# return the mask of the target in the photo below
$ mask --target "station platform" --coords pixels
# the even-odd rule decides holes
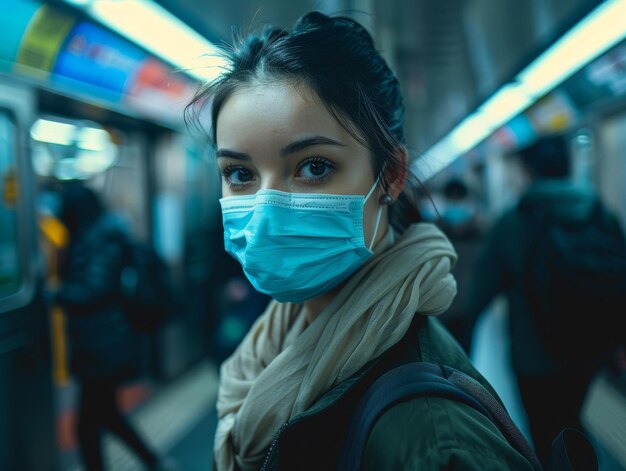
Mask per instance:
[[[207,360],[195,366],[168,385],[157,391],[151,391],[148,385],[136,384],[126,392],[126,397],[122,397],[123,409],[131,408],[128,417],[131,423],[141,435],[158,453],[176,465],[177,471],[208,471],[211,467],[213,438],[216,424],[215,403],[218,384],[218,367]],[[104,443],[104,456],[106,469],[118,471],[139,471],[145,469],[139,460],[120,442],[111,434],[105,434]],[[84,471],[78,452],[77,444],[73,437],[65,437],[71,432],[60,430],[61,471]],[[59,428],[69,428],[74,417],[61,417]],[[71,387],[62,393],[66,404],[75,393]],[[74,408],[65,408],[70,412]],[[133,402],[140,404],[133,406]]]
[[[176,471],[209,471],[211,467],[213,441],[217,419],[215,409],[218,385],[218,365],[208,360],[196,365],[171,383],[158,390],[151,385],[139,382],[121,391],[120,401],[131,422],[150,445],[163,457],[167,457],[175,466]],[[512,418],[532,444],[527,420],[508,358],[509,348],[506,332],[506,315],[503,302],[497,300],[482,315],[475,329],[471,359],[475,365],[497,390]],[[600,375],[592,386],[582,412],[582,419],[598,453],[600,471],[626,471],[626,430],[623,426],[626,421],[626,396],[617,393],[626,389],[612,387]],[[72,404],[76,403],[76,387],[69,387],[60,393],[58,409],[69,413],[59,415],[59,446],[61,450],[61,471],[84,471],[78,452],[76,440],[72,436]],[[118,471],[139,471],[145,469],[136,457],[111,435],[106,434],[104,444],[106,469]]]

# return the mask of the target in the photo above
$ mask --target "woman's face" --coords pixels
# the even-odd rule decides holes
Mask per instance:
[[[296,87],[287,82],[242,87],[237,90],[225,101],[218,116],[216,129],[217,141],[217,158],[222,178],[222,196],[244,195],[253,194],[262,189],[271,189],[294,193],[318,193],[348,195],[366,195],[375,182],[371,152],[342,127],[313,92],[305,86]],[[382,191],[379,185],[366,204],[364,218],[366,244],[370,241]],[[383,235],[386,228],[386,211],[381,219],[379,235]]]

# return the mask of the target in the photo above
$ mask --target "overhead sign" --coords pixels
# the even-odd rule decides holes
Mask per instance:
[[[193,96],[195,89],[194,83],[181,73],[177,73],[169,66],[154,58],[147,58],[143,63],[127,87],[125,99],[128,106],[149,116],[179,121],[182,116],[183,109]]]
[[[69,82],[77,85],[86,84],[96,88],[88,91],[95,94],[100,90],[104,98],[120,101],[127,84],[134,76],[147,56],[145,52],[124,39],[105,29],[89,22],[83,21],[76,24],[68,36],[63,48],[58,55],[53,71],[54,75],[53,81]]]
[[[7,39],[0,42],[0,69],[35,78],[57,90],[76,96],[80,99],[103,103],[110,103],[132,112],[178,126],[182,121],[182,111],[194,94],[198,83],[186,76],[183,71],[177,71],[169,64],[149,53],[129,40],[106,28],[87,19],[80,19],[69,10],[57,8],[29,0],[0,0],[0,30]]]
[[[18,72],[38,76],[45,77],[52,71],[58,52],[74,23],[75,19],[59,10],[43,5],[33,17],[25,32],[17,55],[15,67]]]
[[[577,105],[582,108],[598,103],[626,96],[626,41],[622,43],[604,55],[597,59],[564,83],[563,88],[572,98]]]

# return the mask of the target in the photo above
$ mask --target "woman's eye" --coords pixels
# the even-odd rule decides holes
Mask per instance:
[[[227,167],[221,171],[222,175],[231,186],[241,186],[253,180],[253,175],[251,171],[243,167]]]
[[[318,182],[328,177],[333,173],[335,166],[328,160],[319,158],[315,158],[306,161],[298,168],[298,176],[308,181],[313,181]]]

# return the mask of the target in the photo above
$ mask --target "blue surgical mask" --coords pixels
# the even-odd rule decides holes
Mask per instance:
[[[470,222],[474,215],[472,209],[466,204],[450,203],[443,213],[442,217],[445,222],[452,226],[462,226]]]
[[[247,277],[257,290],[271,296],[278,301],[299,303],[322,294],[335,287],[362,266],[365,261],[373,255],[371,248],[376,238],[383,208],[379,206],[374,234],[368,248],[365,244],[363,226],[364,205],[378,184],[378,179],[367,195],[344,195],[289,193],[275,190],[261,190],[253,195],[227,197],[220,199],[223,217],[225,249],[240,262]]]

